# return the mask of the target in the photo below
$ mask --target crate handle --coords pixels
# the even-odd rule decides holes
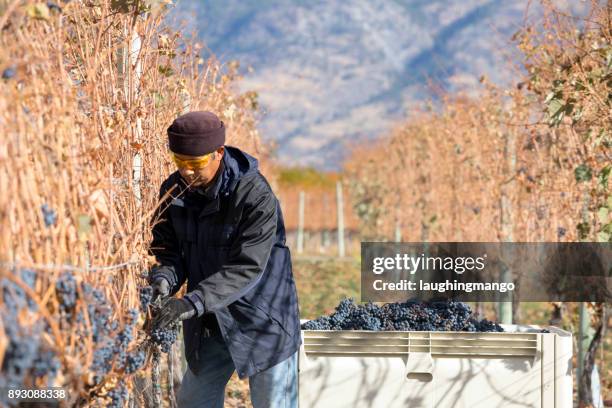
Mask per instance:
[[[412,351],[413,347],[412,343],[413,337],[412,333],[409,333],[408,340],[408,355],[406,365],[406,377],[410,379],[418,379],[426,381],[432,381],[433,363],[433,359],[431,353],[431,333],[427,333],[427,337],[423,340],[427,340],[427,347],[428,351]],[[418,340],[422,340],[424,339],[418,336]]]
[[[429,378],[429,381],[431,381],[433,370],[433,359],[431,353],[423,352],[409,352],[406,365],[406,374],[407,378]],[[422,376],[417,374],[427,374]]]

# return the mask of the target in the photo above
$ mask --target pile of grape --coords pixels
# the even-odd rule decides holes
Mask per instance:
[[[460,302],[415,302],[389,303],[381,306],[371,303],[360,305],[356,304],[352,298],[342,300],[330,316],[322,316],[315,320],[308,321],[302,325],[302,329],[309,330],[358,330],[381,331],[458,331],[481,332],[500,332],[504,329],[496,323],[484,319],[479,321],[475,318],[468,304]]]

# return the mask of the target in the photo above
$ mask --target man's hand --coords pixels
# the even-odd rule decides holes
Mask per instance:
[[[195,316],[196,314],[196,309],[190,301],[186,299],[169,298],[162,303],[159,313],[154,319],[152,325],[153,329],[163,329],[175,322],[185,320]]]
[[[151,303],[155,304],[158,300],[158,299],[162,300],[168,297],[170,293],[170,286],[167,280],[163,277],[159,277],[151,284],[153,291]]]

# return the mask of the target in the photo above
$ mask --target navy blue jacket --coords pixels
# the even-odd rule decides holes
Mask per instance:
[[[174,295],[187,280],[187,296],[196,306],[199,316],[183,321],[186,358],[191,370],[197,373],[206,356],[206,350],[200,350],[200,342],[203,337],[217,333],[223,337],[231,355],[240,378],[247,377],[277,364],[297,351],[301,343],[297,294],[292,272],[290,252],[285,243],[285,231],[280,205],[266,180],[259,171],[256,159],[236,148],[226,146],[220,170],[212,186],[203,192],[186,189],[186,184],[178,172],[173,173],[161,186],[160,199],[174,187],[157,212],[150,252],[156,256],[159,265],[153,268],[149,277],[151,281],[161,276],[169,281]]]

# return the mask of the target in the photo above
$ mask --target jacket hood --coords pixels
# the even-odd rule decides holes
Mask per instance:
[[[223,160],[223,165],[224,165],[221,176],[221,184],[219,192],[221,194],[228,195],[233,191],[241,178],[248,174],[258,171],[258,160],[252,156],[235,147],[229,146],[226,145]]]

